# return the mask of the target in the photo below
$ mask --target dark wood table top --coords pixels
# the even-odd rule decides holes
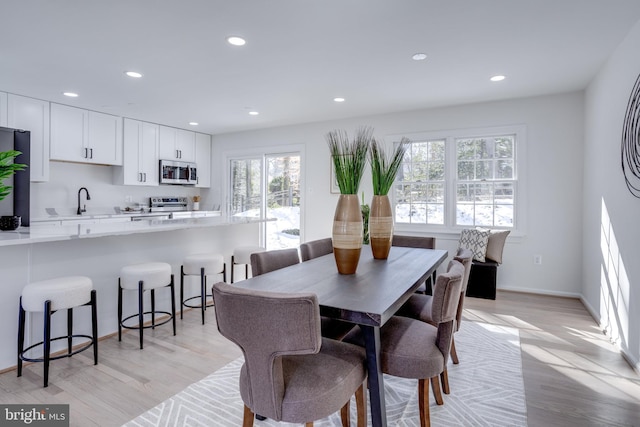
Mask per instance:
[[[357,272],[352,275],[342,275],[338,273],[333,254],[331,254],[235,283],[234,286],[265,291],[288,293],[313,293],[317,295],[322,315],[370,326],[382,326],[426,279],[446,258],[448,254],[446,250],[392,247],[387,260],[374,260],[369,246],[363,246]]]

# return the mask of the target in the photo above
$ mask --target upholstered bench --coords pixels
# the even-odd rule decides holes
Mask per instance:
[[[469,297],[476,297],[495,300],[496,296],[497,278],[497,273],[498,267],[502,262],[502,257],[504,245],[510,230],[492,230],[480,228],[472,229],[463,230],[460,238],[459,247],[464,247],[471,250],[474,254],[467,289],[465,295]]]
[[[465,296],[474,297],[496,300],[496,293],[497,269],[500,264],[487,258],[485,262],[476,261],[472,261],[472,264],[467,288]]]

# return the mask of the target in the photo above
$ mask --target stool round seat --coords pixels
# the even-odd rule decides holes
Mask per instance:
[[[20,297],[18,328],[17,376],[22,377],[23,361],[30,362],[43,362],[44,366],[43,375],[44,387],[48,386],[50,361],[72,356],[93,346],[94,365],[98,363],[98,350],[97,313],[96,292],[91,279],[83,276],[68,276],[29,283],[24,287]],[[28,312],[38,312],[43,313],[43,331],[42,340],[25,347],[25,330],[26,320]],[[83,306],[91,306],[91,335],[87,334],[74,333],[73,327],[74,309]],[[53,313],[65,309],[67,316],[67,322],[66,335],[52,337],[51,328]],[[51,356],[52,341],[66,340],[66,352]],[[42,348],[42,357],[30,357],[31,350],[35,352],[35,348]],[[74,340],[80,339],[85,342],[74,346]]]
[[[205,269],[205,274],[207,275],[220,274],[224,269],[224,258],[222,254],[203,253],[201,254],[194,254],[186,256],[183,261],[183,273],[189,275],[200,275],[202,267]]]
[[[235,248],[233,253],[234,259],[234,264],[251,264],[250,257],[252,253],[263,252],[265,251],[265,248],[260,246],[242,246]]]
[[[205,324],[205,308],[213,306],[213,295],[207,292],[207,276],[218,275],[222,274],[224,282],[226,279],[226,268],[223,255],[215,253],[200,253],[188,255],[184,258],[181,269],[180,292],[181,307],[180,312],[181,320],[183,317],[183,311],[184,307],[193,308],[198,308],[201,310],[202,324]],[[198,295],[185,297],[185,276],[200,276],[200,291]],[[199,304],[196,304],[196,300],[199,300]]]
[[[233,253],[231,257],[231,283],[234,283],[234,273],[236,265],[245,265],[245,279],[249,278],[248,277],[249,271],[249,267],[251,264],[251,254],[260,252],[264,252],[266,250],[264,247],[252,245],[246,246],[239,246],[235,248]]]
[[[123,289],[130,290],[137,290],[139,282],[142,281],[144,290],[154,289],[167,286],[171,281],[172,268],[170,264],[161,262],[149,262],[147,263],[135,264],[122,267],[120,273],[120,285]]]
[[[93,288],[92,282],[90,278],[82,276],[70,276],[29,283],[24,288],[22,292],[22,306],[25,311],[30,312],[43,312],[45,301],[51,301],[51,310],[55,311],[84,305],[91,301],[91,292]]]

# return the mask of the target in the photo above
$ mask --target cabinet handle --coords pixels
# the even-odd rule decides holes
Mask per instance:
[[[144,182],[148,181],[146,179],[146,173],[142,174],[144,175]]]
[[[88,149],[86,148],[84,148],[84,156],[82,157],[87,158],[88,158]]]
[[[93,159],[93,150],[92,148],[88,149],[90,150],[90,159]]]
[[[141,182],[142,182],[142,173],[138,173],[138,181]]]

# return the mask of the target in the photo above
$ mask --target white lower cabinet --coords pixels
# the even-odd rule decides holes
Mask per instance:
[[[158,148],[159,126],[155,124],[124,118],[123,147],[123,166],[114,169],[114,180],[115,184],[128,185],[157,186],[159,182],[158,167]]]
[[[12,94],[8,94],[7,99],[7,127],[26,130],[30,131],[30,140],[31,144],[30,163],[29,169],[31,181],[36,181],[40,182],[49,180],[49,153],[50,131],[50,106],[49,102],[32,98]]]

